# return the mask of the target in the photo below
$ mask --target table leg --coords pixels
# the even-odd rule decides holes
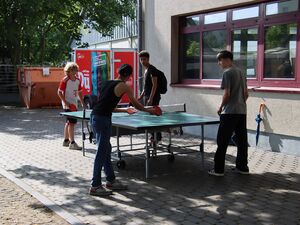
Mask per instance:
[[[81,120],[82,124],[81,122],[82,134],[82,151],[84,157],[85,155],[85,140],[84,125],[84,119]]]
[[[131,145],[133,145],[132,140],[132,133],[130,136],[130,146],[131,152],[133,150],[133,146]]]
[[[119,127],[116,127],[116,131],[117,141],[117,152],[119,160],[121,160],[121,154],[119,140]]]
[[[169,139],[168,137],[169,141],[168,145],[167,149],[168,147],[168,152],[171,153],[171,137],[172,133],[171,135],[171,130],[167,133],[169,133]]]
[[[200,148],[200,152],[204,152],[204,126],[202,123],[201,128],[201,141]]]
[[[153,146],[152,156],[157,156],[157,148],[158,144],[157,137],[157,132],[154,132],[154,136],[153,139],[154,137]]]
[[[149,157],[150,155],[148,143],[148,130],[145,131],[146,141],[146,150],[145,163],[145,167],[146,179],[150,178],[149,177]]]
[[[204,126],[202,123],[201,128],[201,139],[200,150],[202,165],[204,168]]]

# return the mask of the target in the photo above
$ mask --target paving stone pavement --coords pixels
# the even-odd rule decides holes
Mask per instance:
[[[137,158],[126,158],[126,170],[115,169],[117,176],[129,185],[129,190],[115,193],[106,199],[87,195],[92,173],[93,159],[95,152],[95,146],[87,143],[87,153],[85,158],[80,151],[73,151],[61,146],[64,120],[60,115],[58,109],[48,109],[28,110],[23,108],[5,107],[0,107],[0,166],[78,218],[84,223],[89,224],[242,224],[300,224],[300,157],[260,150],[252,147],[249,150],[249,166],[252,174],[248,176],[233,173],[230,168],[234,166],[236,151],[234,147],[229,147],[226,164],[226,173],[224,177],[209,177],[206,171],[213,166],[213,158],[216,147],[214,141],[206,141],[204,159],[202,160],[200,153],[189,155],[176,156],[173,163],[168,162],[166,157],[153,158],[150,164],[151,178],[145,181],[144,160]],[[198,138],[185,135],[181,137],[175,137],[173,142],[181,145],[199,142]],[[78,125],[76,138],[80,144],[80,125]],[[121,143],[128,143],[128,138],[124,136]],[[144,138],[140,135],[133,140],[140,141]],[[112,138],[112,143],[116,142],[116,138]]]

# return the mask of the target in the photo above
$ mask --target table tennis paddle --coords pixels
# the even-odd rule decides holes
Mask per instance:
[[[159,106],[155,106],[153,107],[155,111],[155,115],[160,116],[162,115],[162,111],[160,107]]]

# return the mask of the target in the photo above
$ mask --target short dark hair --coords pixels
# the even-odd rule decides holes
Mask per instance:
[[[232,52],[231,52],[227,50],[224,50],[220,51],[217,55],[217,57],[216,57],[219,62],[221,59],[229,59],[233,60],[233,56]]]
[[[143,50],[139,53],[139,57],[144,57],[149,58],[150,56],[149,52],[145,50]]]
[[[128,64],[122,64],[118,70],[118,72],[121,76],[126,77],[130,76],[132,74],[133,70],[132,66]]]

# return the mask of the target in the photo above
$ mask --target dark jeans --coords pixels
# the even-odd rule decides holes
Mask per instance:
[[[215,154],[214,160],[215,164],[214,168],[216,173],[223,173],[225,165],[225,159],[227,148],[233,132],[235,132],[236,136],[237,151],[236,164],[236,168],[243,170],[248,170],[248,165],[247,167],[248,162],[247,157],[248,159],[248,149],[247,132],[246,119],[246,115],[242,114],[221,114],[220,119],[220,123],[217,136],[217,146],[218,144],[217,150]]]
[[[95,135],[96,133],[97,150],[94,163],[93,176],[91,184],[94,188],[101,185],[101,172],[103,167],[106,176],[106,180],[112,182],[115,178],[115,176],[113,168],[111,161],[111,151],[112,149],[110,141],[112,126],[110,117],[104,116],[91,115],[91,122]]]
[[[155,95],[153,98],[152,106],[156,106],[159,105],[160,99],[161,99],[160,95]],[[157,141],[161,141],[162,137],[162,136],[161,132],[157,132],[156,136],[157,140]],[[147,105],[147,102],[149,98],[147,95],[145,98],[145,105]],[[151,135],[150,139],[154,140],[154,133],[151,133]]]

